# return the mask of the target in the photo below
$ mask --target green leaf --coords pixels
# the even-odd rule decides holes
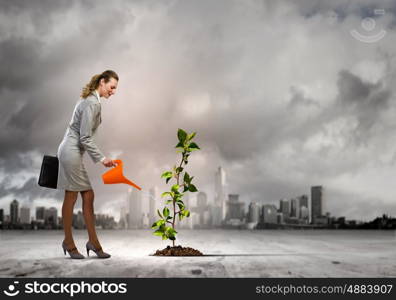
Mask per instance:
[[[179,128],[178,131],[177,135],[178,135],[179,142],[183,143],[183,145],[187,137],[187,133],[183,130]]]
[[[184,215],[180,214],[179,215],[179,221],[181,221],[184,217]]]
[[[200,149],[198,145],[197,144],[193,142],[194,143],[191,143],[188,147],[188,151],[190,152],[195,150],[199,150]]]
[[[151,227],[152,229],[156,229],[154,228],[158,227],[157,222],[154,222]]]
[[[167,218],[169,215],[169,209],[166,207],[164,207],[163,212],[164,217]]]
[[[177,204],[180,210],[183,210],[185,207],[183,203],[178,202]]]
[[[177,231],[171,227],[169,231],[171,234],[177,234]]]
[[[172,203],[174,201],[170,199],[171,200],[167,200],[166,203],[167,204]]]
[[[183,180],[185,181],[183,182],[190,183],[190,177],[188,173],[186,172],[185,172]]]
[[[167,195],[171,196],[171,192],[165,192],[161,194],[161,197],[165,197]]]
[[[184,148],[184,144],[181,142],[180,142],[174,147],[177,148]]]
[[[178,192],[179,186],[180,185],[177,184],[173,185],[171,189],[173,193],[174,192]]]
[[[164,226],[165,222],[165,221],[166,220],[162,219],[157,222],[157,223],[160,227],[161,228]]]
[[[158,208],[157,211],[157,212],[160,217],[163,218],[163,217],[160,212]]]
[[[160,230],[156,230],[153,234],[157,236],[162,236],[163,234],[164,233]]]
[[[168,184],[168,183],[171,178],[172,177],[166,179],[166,184]]]
[[[194,186],[196,185],[190,184],[189,187],[189,191],[192,192],[197,192],[198,191],[196,187]]]
[[[172,176],[172,172],[171,171],[168,171],[164,172],[161,176],[161,178],[171,178]]]
[[[166,234],[163,234],[162,236],[162,240],[167,240],[168,238]]]
[[[183,192],[189,191],[188,190],[188,186],[187,185],[183,185],[184,187]]]
[[[176,170],[177,173],[181,173],[183,170],[183,168],[182,167],[178,167]]]
[[[195,137],[196,133],[197,132],[192,132],[194,133],[189,134],[187,138],[187,140],[191,140]]]
[[[185,217],[189,217],[190,215],[190,211],[189,210],[185,210],[184,209],[183,214]]]

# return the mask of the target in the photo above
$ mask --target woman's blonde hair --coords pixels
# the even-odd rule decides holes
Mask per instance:
[[[86,99],[92,92],[98,88],[101,79],[103,78],[106,84],[112,78],[116,79],[118,82],[119,78],[117,74],[117,73],[111,70],[107,70],[103,72],[104,73],[94,75],[91,79],[90,82],[83,87],[82,92],[80,96],[84,99]]]

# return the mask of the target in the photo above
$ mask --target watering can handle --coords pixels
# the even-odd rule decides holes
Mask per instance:
[[[118,165],[122,166],[122,160],[117,159],[112,161],[117,164],[118,167]]]

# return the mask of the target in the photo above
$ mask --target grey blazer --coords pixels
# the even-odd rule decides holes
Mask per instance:
[[[85,99],[80,99],[77,103],[75,107],[71,121],[65,134],[65,138],[74,140],[78,143],[79,147],[87,151],[92,160],[96,163],[105,157],[96,144],[94,140],[94,136],[98,127],[101,123],[101,106],[100,101],[95,94],[92,94]]]

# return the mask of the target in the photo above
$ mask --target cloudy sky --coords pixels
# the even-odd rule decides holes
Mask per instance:
[[[147,190],[154,185],[165,192],[160,174],[179,160],[175,150],[177,128],[197,132],[196,141],[203,150],[192,154],[188,167],[189,173],[195,175],[197,187],[208,194],[209,202],[214,198],[214,172],[221,165],[226,172],[229,193],[238,193],[243,202],[279,203],[279,199],[309,194],[311,185],[323,185],[325,192],[325,209],[333,215],[368,220],[385,213],[396,216],[396,81],[396,4],[392,1],[138,1],[0,1],[0,206],[8,215],[9,203],[14,198],[33,208],[39,205],[61,207],[64,192],[37,187],[37,180],[43,154],[55,154],[65,131],[81,89],[93,75],[108,69],[114,69],[120,76],[117,94],[102,103],[102,123],[96,140],[102,151],[112,158],[121,158],[125,164],[125,175]],[[97,212],[113,213],[117,218],[129,186],[123,185],[102,185],[101,174],[107,170],[100,164],[93,164],[87,154],[84,160],[96,194],[95,205]]]

